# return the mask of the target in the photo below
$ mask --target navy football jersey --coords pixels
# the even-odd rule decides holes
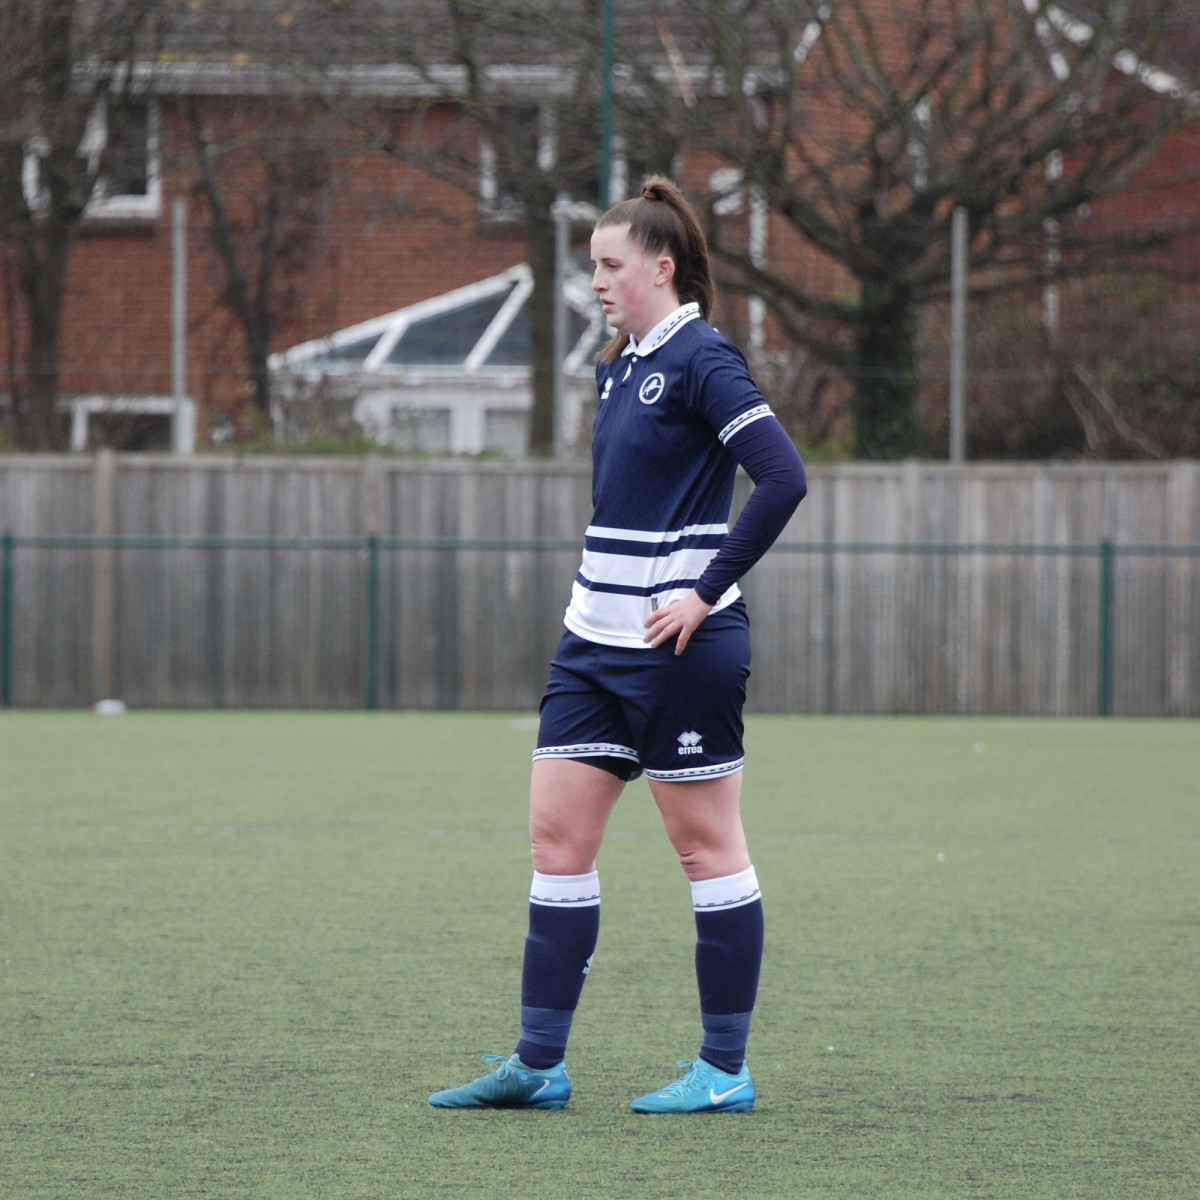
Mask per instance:
[[[690,591],[725,539],[738,461],[726,443],[749,424],[771,414],[739,351],[702,319],[695,303],[680,306],[638,345],[632,339],[620,359],[597,367],[599,402],[593,430],[593,517],[586,532],[583,557],[565,616],[565,625],[581,638],[607,645],[645,648],[645,623],[653,609],[674,602]],[[714,612],[733,602],[741,593],[734,583],[716,601]]]

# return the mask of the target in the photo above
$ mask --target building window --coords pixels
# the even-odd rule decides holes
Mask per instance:
[[[609,203],[614,204],[640,194],[641,185],[647,176],[656,175],[677,176],[679,172],[678,147],[660,130],[642,132],[629,139],[620,132],[614,134],[611,149],[609,191]]]
[[[85,181],[94,180],[85,214],[88,219],[153,219],[159,216],[161,202],[158,108],[151,100],[132,99],[115,105],[102,100],[91,113],[77,155],[80,176]],[[25,197],[31,209],[37,210],[45,205],[40,176],[40,161],[45,152],[42,139],[34,137],[28,145],[25,156],[23,178]]]
[[[391,426],[385,437],[392,448],[401,453],[445,456],[451,452],[451,413],[445,409],[407,408],[398,406],[390,410]]]
[[[503,109],[504,145],[498,146],[485,136],[481,137],[479,193],[483,215],[494,218],[512,218],[524,213],[522,182],[535,170],[543,174],[554,172],[558,188],[575,200],[599,201],[601,188],[599,149],[580,153],[570,160],[560,157],[559,116],[552,105],[513,104]],[[676,174],[678,146],[660,131],[642,131],[631,141],[616,132],[611,145],[609,203],[616,203],[638,192],[644,178],[652,174]]]
[[[504,111],[505,143],[501,148],[485,136],[480,141],[480,201],[485,215],[500,217],[520,215],[524,208],[520,181],[534,165],[543,170],[553,163],[554,133],[551,122],[544,120],[542,110],[536,105],[509,105]]]

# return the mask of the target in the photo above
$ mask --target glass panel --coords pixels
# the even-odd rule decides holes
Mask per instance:
[[[515,285],[505,291],[413,323],[398,340],[386,361],[391,365],[457,365],[461,364],[497,314]]]
[[[319,365],[329,363],[344,363],[351,364],[364,362],[377,343],[380,335],[376,334],[364,339],[335,348],[306,360],[313,365]]]
[[[149,171],[148,149],[149,129],[149,106],[144,102],[130,102],[123,104],[110,104],[107,115],[108,123],[107,153],[102,185],[103,195],[108,198],[116,196],[146,196],[148,191]]]
[[[531,320],[528,302],[526,302],[517,313],[487,359],[485,365],[492,367],[525,367],[531,364],[530,324]],[[589,328],[589,321],[584,315],[569,307],[567,311],[568,323],[566,353],[570,353]]]
[[[578,354],[583,356],[583,365],[588,366],[591,362],[592,356],[607,339],[603,336],[603,325],[599,331],[593,332],[591,322],[588,316],[573,309],[569,309],[569,329],[567,355]]]
[[[527,300],[518,311],[487,358],[485,365],[495,367],[529,366],[531,360],[529,304]]]
[[[504,144],[494,146],[494,191],[490,206],[498,214],[515,214],[523,212],[525,208],[523,197],[527,190],[523,182],[535,170],[538,163],[541,119],[537,104],[520,104],[505,105],[503,120],[505,133]]]
[[[591,324],[589,317],[572,308],[568,308],[569,331],[568,336],[568,347],[574,347],[590,328]]]

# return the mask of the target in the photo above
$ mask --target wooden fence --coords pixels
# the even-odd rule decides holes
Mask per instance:
[[[10,704],[78,706],[112,695],[134,706],[331,707],[530,709],[537,705],[590,511],[589,472],[576,464],[418,463],[374,457],[353,460],[122,456],[103,452],[89,457],[0,457],[0,699]],[[966,466],[911,462],[812,469],[809,496],[777,546],[745,582],[756,646],[750,705],[759,711],[1200,715],[1200,471],[1197,464]]]

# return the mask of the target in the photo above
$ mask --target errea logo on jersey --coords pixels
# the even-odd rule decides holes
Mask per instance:
[[[680,743],[677,749],[679,755],[703,754],[702,735],[694,731],[690,731],[681,734],[676,740]]]
[[[640,401],[646,405],[652,405],[661,397],[665,389],[665,378],[662,373],[656,372],[647,377],[640,386],[638,394]]]

